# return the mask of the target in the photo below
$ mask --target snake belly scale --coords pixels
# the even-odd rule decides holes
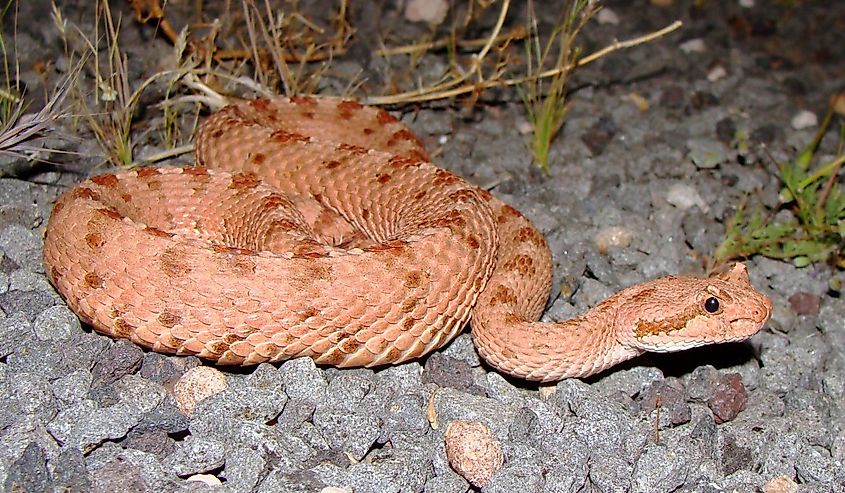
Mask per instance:
[[[669,276],[624,289],[576,319],[552,323],[538,323],[550,291],[553,260],[543,235],[518,211],[454,174],[430,164],[425,150],[411,131],[385,111],[338,99],[301,97],[256,100],[228,106],[207,119],[196,134],[196,166],[138,169],[94,177],[66,192],[57,201],[46,230],[44,256],[47,275],[71,308],[98,332],[130,340],[153,351],[195,355],[218,364],[243,365],[307,356],[322,364],[344,367],[394,364],[416,358],[447,344],[471,319],[473,339],[482,357],[498,370],[524,379],[546,381],[591,375],[647,351],[674,351],[705,344],[743,340],[758,332],[771,315],[771,301],[752,287],[743,263],[714,278]]]

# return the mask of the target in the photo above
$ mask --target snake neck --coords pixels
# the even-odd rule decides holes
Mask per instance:
[[[588,376],[602,371],[621,362],[642,354],[643,350],[630,346],[619,334],[620,308],[633,293],[625,290],[604,301],[579,317],[555,323],[542,323],[521,315],[510,304],[484,303],[491,300],[481,300],[473,314],[472,325],[473,338],[481,356],[490,364],[499,370],[528,380],[541,381],[554,381],[562,379]]]

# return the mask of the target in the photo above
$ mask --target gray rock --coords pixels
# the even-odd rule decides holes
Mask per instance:
[[[634,471],[632,466],[622,457],[614,455],[606,455],[602,453],[592,455],[589,477],[590,481],[601,491],[628,491],[631,487],[632,479]]]
[[[24,269],[17,269],[10,273],[10,290],[25,291],[41,291],[51,296],[56,302],[60,302],[61,298],[47,279],[42,273]]]
[[[93,334],[83,334],[64,343],[64,351],[56,351],[55,341],[39,341],[34,336],[24,339],[7,358],[10,368],[14,371],[28,371],[41,375],[49,380],[54,380],[79,370],[90,370],[93,366],[94,362],[109,343],[109,339]]]
[[[22,372],[17,374],[9,383],[9,389],[18,406],[19,412],[23,413],[36,415],[40,420],[48,421],[54,417],[57,412],[57,405],[52,393],[49,382],[40,376],[35,374]]]
[[[59,446],[50,434],[46,430],[43,422],[38,416],[26,414],[19,414],[16,420],[6,427],[0,437],[0,451],[4,451],[0,457],[0,465],[6,465],[15,458],[21,457],[28,446],[32,443],[36,443],[49,460],[59,454]],[[4,476],[0,476],[0,480],[4,480]]]
[[[404,394],[396,397],[387,405],[383,413],[379,415],[381,424],[379,443],[385,443],[389,441],[398,433],[409,435],[425,435],[429,429],[429,424],[426,415],[426,405],[421,396]]]
[[[528,493],[538,492],[542,491],[543,481],[540,465],[534,457],[525,457],[518,460],[511,460],[509,455],[509,461],[498,472],[494,474],[489,483],[482,488],[485,493],[502,493],[518,491]]]
[[[52,392],[58,401],[62,409],[78,402],[88,395],[93,378],[90,372],[86,370],[77,370],[63,377],[56,379],[52,384]]]
[[[727,149],[721,142],[707,138],[695,138],[687,140],[686,145],[689,150],[688,157],[696,167],[703,169],[713,168],[723,162],[727,159]]]
[[[268,363],[262,363],[255,368],[246,378],[245,383],[260,390],[265,391],[275,392],[279,393],[280,398],[287,398],[284,391],[285,382],[279,369]]]
[[[41,244],[40,240],[30,228],[20,224],[9,224],[0,231],[0,248],[12,259],[21,266],[20,258],[22,253],[30,249],[34,249],[39,248]]]
[[[35,320],[34,327],[35,336],[39,339],[44,341],[53,340],[65,340],[69,339],[73,336],[82,332],[80,321],[72,311],[65,305],[55,305],[45,310],[38,315]]]
[[[477,367],[481,365],[481,361],[479,356],[472,341],[471,335],[467,333],[463,333],[458,336],[442,350],[442,354],[467,363],[472,367]]]
[[[25,342],[25,341],[34,337],[34,333],[32,325],[25,314],[19,312],[7,318],[0,319],[0,357],[4,357],[18,350]]]
[[[161,461],[163,466],[179,476],[185,477],[193,474],[204,473],[220,467],[225,463],[224,444],[216,439],[189,436],[184,440],[177,443],[174,452]]]
[[[226,438],[237,435],[242,425],[254,423],[264,425],[277,417],[286,404],[286,400],[275,390],[260,390],[233,379],[230,387],[223,391],[203,400],[197,404],[189,428],[192,435]]]
[[[645,367],[639,366],[637,367],[608,372],[590,387],[601,394],[609,395],[620,391],[631,398],[642,392],[655,382],[665,379],[660,369],[653,367]]]
[[[403,393],[418,392],[422,386],[422,376],[423,368],[418,362],[414,361],[408,363],[386,367],[375,374],[377,385],[382,386],[386,386],[392,389],[398,394]]]
[[[287,361],[280,366],[279,371],[284,382],[285,386],[285,393],[292,399],[300,399],[316,403],[324,394],[327,388],[327,384],[323,376],[310,358],[300,358]]]
[[[36,443],[32,441],[26,448],[23,453],[18,459],[14,461],[9,469],[4,486],[5,491],[39,492],[44,491],[49,491],[52,487],[46,464],[46,458],[44,450]]]
[[[131,428],[138,424],[143,414],[155,408],[164,398],[165,391],[162,387],[134,375],[127,375],[113,386],[119,401],[115,404],[108,407],[98,407],[93,401],[86,399],[59,412],[49,424],[47,428],[52,435],[66,446],[72,446],[87,452],[106,439],[114,440],[125,436]]]
[[[515,414],[516,410],[493,399],[468,394],[449,388],[444,388],[434,394],[434,406],[437,422],[443,430],[449,422],[457,420],[478,421],[486,425],[497,438],[502,439],[507,437],[508,431]]]
[[[424,490],[424,493],[466,493],[469,489],[469,483],[464,479],[456,474],[451,475],[437,476],[433,477],[426,482]]]
[[[712,366],[706,365],[698,367],[690,374],[685,378],[687,390],[691,399],[696,402],[706,402],[713,396],[722,374]]]
[[[159,405],[144,414],[141,420],[135,427],[135,431],[160,430],[166,433],[179,434],[188,430],[190,421],[178,408],[174,398],[168,395]]]
[[[424,448],[413,450],[385,449],[374,451],[368,455],[366,463],[353,464],[348,471],[349,480],[355,491],[359,491],[355,486],[365,483],[368,476],[373,475],[398,486],[400,491],[422,491],[427,481],[433,474],[431,452]]]
[[[370,415],[356,414],[340,409],[318,407],[314,414],[313,421],[315,427],[326,440],[331,448],[341,450],[347,453],[356,460],[361,460],[379,436],[380,423],[378,418]]]
[[[201,364],[196,357],[174,358],[166,355],[153,352],[145,352],[139,373],[143,378],[163,384],[176,381],[188,370]]]
[[[761,354],[763,381],[768,389],[778,394],[783,394],[796,387],[801,387],[807,389],[819,389],[824,363],[823,357],[829,350],[820,338],[802,338],[789,346],[781,348],[773,348]]]
[[[527,394],[516,387],[509,381],[499,374],[494,372],[485,374],[485,385],[487,392],[487,396],[513,407],[520,407],[527,398]]]
[[[689,422],[691,415],[691,410],[687,402],[687,392],[680,380],[670,377],[662,381],[655,381],[643,392],[639,403],[642,415],[660,416],[658,426],[663,429]]]
[[[331,380],[326,390],[326,393],[322,400],[318,401],[317,408],[318,411],[325,408],[339,411],[341,410],[349,412],[367,412],[361,409],[365,398],[374,387],[374,383],[371,379],[356,375],[345,373],[341,373]],[[371,409],[372,412],[378,412],[378,409]]]
[[[470,366],[466,361],[451,357],[441,353],[434,353],[427,358],[422,376],[422,383],[432,383],[440,387],[449,387],[461,390],[469,389],[473,384],[472,370]]]
[[[657,445],[648,445],[636,462],[632,484],[632,491],[642,493],[674,491],[686,481],[688,472],[686,463],[674,452],[666,447]]]
[[[267,465],[262,454],[257,451],[250,448],[242,447],[237,447],[226,452],[224,473],[226,480],[226,486],[235,491],[253,491],[262,476],[262,473]]]
[[[125,448],[130,448],[153,454],[162,459],[170,455],[175,451],[176,445],[176,441],[169,436],[165,431],[158,429],[139,431],[137,426],[129,432],[127,436],[120,444]]]
[[[98,358],[92,371],[94,378],[93,387],[109,384],[118,380],[126,375],[136,372],[140,368],[143,358],[143,351],[136,345],[124,339],[118,339]]]
[[[64,448],[58,456],[49,461],[53,484],[55,491],[89,491],[92,487],[85,464],[85,459],[81,451],[73,448]]]
[[[11,289],[0,295],[0,308],[6,313],[20,313],[24,315],[27,320],[32,321],[38,316],[45,307],[50,307],[56,303],[55,296],[45,291],[37,290],[23,290]]]
[[[144,491],[148,488],[143,480],[139,468],[129,463],[115,459],[97,468],[92,470],[90,475],[91,491],[101,493],[121,491]]]
[[[796,461],[795,468],[798,480],[802,483],[834,484],[834,475],[837,467],[831,459],[830,453],[825,448],[818,446],[814,446],[804,443],[801,448],[801,452],[798,456]],[[841,463],[839,467],[841,470]]]
[[[277,471],[273,471],[261,482],[257,489],[257,493],[275,493],[279,492],[302,493],[310,493],[323,490],[327,485],[320,480],[314,472],[310,471],[299,471],[288,474],[284,474]]]

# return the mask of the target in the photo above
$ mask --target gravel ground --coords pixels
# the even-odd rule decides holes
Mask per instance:
[[[753,284],[772,298],[775,309],[769,326],[748,343],[703,348],[678,354],[641,358],[588,380],[571,379],[543,388],[503,376],[482,365],[467,333],[424,360],[373,371],[318,368],[308,358],[236,371],[196,370],[199,360],[158,355],[93,333],[76,318],[46,280],[41,261],[42,234],[54,197],[83,175],[98,172],[91,137],[78,130],[68,145],[81,157],[58,157],[60,168],[0,179],[0,481],[5,491],[239,491],[465,492],[473,487],[449,466],[443,437],[450,422],[482,422],[504,460],[482,492],[845,492],[845,301],[828,287],[840,273],[825,264],[800,268],[757,256],[748,261]],[[557,320],[577,314],[623,287],[667,273],[701,272],[702,257],[715,248],[737,203],[748,193],[768,205],[777,204],[778,183],[773,160],[782,160],[811,139],[817,126],[803,126],[800,118],[822,117],[828,96],[843,87],[845,2],[821,6],[809,1],[740,7],[748,2],[676,2],[666,7],[606,2],[619,21],[593,26],[584,40],[597,46],[684,20],[684,31],[652,44],[614,55],[577,72],[570,116],[552,151],[552,175],[546,178],[532,168],[520,128],[525,122],[521,106],[489,94],[477,110],[424,109],[404,116],[430,147],[440,147],[436,162],[491,190],[530,217],[547,237],[555,257],[555,300],[544,317]],[[16,41],[25,83],[38,88],[36,64],[53,57],[63,64],[49,23],[23,23]],[[138,81],[156,61],[151,45],[167,49],[164,41],[147,39],[149,31],[131,23],[123,41]],[[87,2],[65,2],[67,18],[84,23]],[[47,16],[43,1],[22,4],[21,19]],[[377,71],[377,61],[352,58],[340,63]],[[751,146],[739,151],[732,139],[738,130],[747,132]],[[383,22],[402,17],[393,2],[385,2]],[[832,156],[835,138],[828,138],[820,154]],[[649,102],[646,111],[633,103],[632,93]],[[356,15],[377,7],[362,1]],[[155,142],[140,143],[141,152],[155,149]],[[408,23],[411,35],[425,29]]]

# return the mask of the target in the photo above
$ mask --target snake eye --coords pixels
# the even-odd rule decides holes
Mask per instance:
[[[704,304],[704,308],[709,314],[714,314],[720,311],[720,303],[718,299],[714,297],[710,297],[705,300]]]

